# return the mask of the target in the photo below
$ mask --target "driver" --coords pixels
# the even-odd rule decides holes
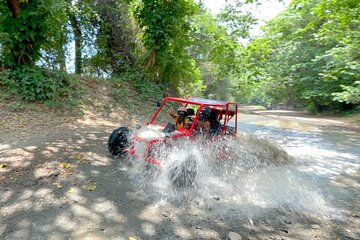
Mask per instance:
[[[210,129],[210,124],[209,120],[210,112],[211,111],[210,107],[206,106],[197,114],[199,114],[198,121],[198,128],[197,128],[200,132],[205,133],[209,131]]]
[[[174,110],[172,108],[167,111],[170,116],[174,119],[175,119],[175,126],[176,130],[183,128],[189,123],[190,119],[185,117],[187,116],[187,109],[185,107],[181,107],[177,110],[177,114],[174,114]]]

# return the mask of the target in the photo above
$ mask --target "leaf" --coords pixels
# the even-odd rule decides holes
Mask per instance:
[[[128,240],[137,240],[135,237],[131,236],[130,237],[129,235]]]
[[[82,157],[80,153],[76,153],[72,156],[74,156],[74,158],[79,159],[83,158]]]
[[[70,188],[68,192],[71,193],[75,193],[76,191],[76,189],[74,188]]]
[[[8,165],[4,163],[0,163],[0,168],[6,168],[7,166]]]
[[[66,163],[63,163],[62,166],[64,169],[69,169],[70,167],[70,165]]]
[[[96,186],[88,186],[85,188],[89,191],[94,191],[96,188]]]

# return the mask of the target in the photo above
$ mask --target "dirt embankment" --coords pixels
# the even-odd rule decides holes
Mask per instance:
[[[178,239],[227,239],[230,231],[237,232],[244,239],[336,239],[345,237],[347,233],[328,222],[322,222],[318,219],[269,208],[268,215],[255,219],[247,218],[229,221],[218,215],[212,213],[212,208],[190,200],[185,204],[168,204],[160,205],[141,195],[134,187],[125,173],[126,167],[107,154],[107,139],[113,129],[120,126],[147,122],[138,118],[139,112],[130,113],[124,108],[109,108],[109,93],[101,87],[93,92],[102,91],[99,99],[90,97],[87,101],[92,102],[81,109],[82,114],[53,111],[41,105],[26,105],[22,110],[10,111],[7,104],[0,104],[0,239]],[[212,201],[222,201],[220,196]]]

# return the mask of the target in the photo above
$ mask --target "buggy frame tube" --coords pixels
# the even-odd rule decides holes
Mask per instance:
[[[148,123],[147,125],[152,124],[163,107],[167,101],[171,101],[176,102],[183,103],[187,106],[188,104],[199,105],[199,107],[198,111],[201,111],[204,106],[223,107],[225,107],[225,111],[224,126],[222,130],[222,135],[225,135],[227,124],[232,117],[230,119],[230,115],[229,106],[234,104],[235,108],[235,114],[234,112],[235,118],[235,134],[237,131],[237,119],[238,107],[237,103],[233,102],[226,102],[225,104],[215,103],[201,103],[187,99],[183,99],[171,97],[167,97],[162,100],[162,101],[160,106],[154,114],[151,119]],[[193,130],[195,126],[195,122],[197,122],[198,118],[198,114],[196,114],[192,125],[189,130],[186,131],[190,132]]]

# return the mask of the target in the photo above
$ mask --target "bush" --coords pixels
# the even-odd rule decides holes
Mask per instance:
[[[11,93],[20,95],[23,99],[31,101],[45,101],[50,100],[54,101],[62,99],[68,96],[76,90],[76,86],[75,82],[67,73],[63,72],[50,71],[39,67],[19,67],[12,71],[8,70],[0,71],[0,85],[6,88],[7,91]]]
[[[309,112],[313,114],[317,114],[318,112],[318,108],[314,102],[309,102],[305,107],[305,109]]]
[[[127,94],[130,88],[136,91],[139,96],[144,99],[158,99],[163,97],[163,86],[147,80],[148,76],[142,70],[134,68],[133,70],[130,70],[110,79],[113,85],[113,94],[115,99],[120,96]]]
[[[355,104],[360,105],[360,81],[354,81],[356,82],[352,85],[347,86],[343,85],[341,85],[341,87],[343,91],[341,92],[332,93],[332,96],[334,96],[333,100],[335,101],[348,103],[349,104]]]

